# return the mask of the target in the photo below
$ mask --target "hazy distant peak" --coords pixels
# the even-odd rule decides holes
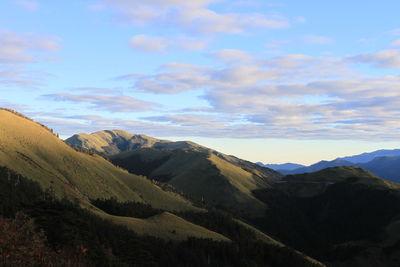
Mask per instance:
[[[282,170],[288,171],[293,170],[299,168],[305,167],[304,165],[293,163],[274,164],[265,164],[261,162],[257,162],[256,164],[257,164],[264,167],[270,168],[277,171]]]
[[[382,157],[386,156],[390,157],[395,156],[400,156],[400,149],[393,149],[389,150],[387,149],[384,149],[375,151],[371,152],[363,153],[362,154],[345,157],[339,158],[337,159],[345,160],[349,161],[353,163],[366,163],[373,160],[374,158],[378,157]]]

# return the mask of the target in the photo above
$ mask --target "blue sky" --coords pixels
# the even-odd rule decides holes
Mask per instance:
[[[13,108],[53,128],[64,137],[80,132],[92,132],[104,129],[124,129],[131,132],[175,140],[188,139],[249,160],[270,163],[294,162],[309,164],[322,159],[329,159],[382,148],[398,148],[400,121],[400,22],[398,18],[399,1],[325,1],[191,0],[73,0],[67,1],[35,0],[3,0],[0,4],[0,106]]]

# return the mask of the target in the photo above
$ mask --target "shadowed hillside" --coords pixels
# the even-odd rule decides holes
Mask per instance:
[[[263,219],[255,219],[251,223],[273,236],[279,236],[281,241],[294,247],[324,262],[330,262],[334,266],[395,266],[400,252],[398,245],[400,241],[398,222],[400,218],[400,185],[377,177],[368,172],[356,167],[333,167],[314,173],[285,176],[270,189],[257,190],[253,193],[269,207]],[[372,265],[366,264],[365,261],[372,261]]]

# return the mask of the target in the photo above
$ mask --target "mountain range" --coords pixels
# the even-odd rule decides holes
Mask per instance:
[[[324,266],[320,262],[288,247],[238,218],[234,219],[217,211],[210,212],[204,204],[197,204],[187,198],[176,189],[141,175],[134,174],[114,165],[102,155],[81,149],[73,148],[62,140],[48,128],[16,112],[0,108],[0,223],[4,223],[2,216],[18,216],[12,212],[22,210],[35,218],[55,247],[64,247],[75,242],[83,243],[97,253],[88,256],[95,263],[98,259],[99,253],[108,258],[128,263],[143,262],[147,265],[154,261],[159,261],[160,266],[186,266],[179,258],[192,261],[191,266],[204,266],[203,261],[192,256],[204,254],[208,261],[214,261],[233,266],[242,266],[241,262],[255,261],[240,240],[244,239],[262,249],[256,261],[263,265],[272,261],[265,258],[264,253],[272,253],[277,256],[274,262],[280,266],[285,266],[284,262],[292,261],[303,266]],[[270,174],[273,178],[282,176],[271,170],[256,166],[252,172],[243,174],[251,180],[253,172],[259,174],[254,180],[234,185],[236,177],[230,177],[230,181],[221,181],[215,185],[228,184],[227,188],[236,191],[238,186],[242,186],[242,191],[227,198],[251,209],[250,205],[259,202],[256,212],[265,210],[264,204],[251,195],[252,187],[267,186],[267,182],[260,182]],[[160,248],[165,246],[162,240],[178,242],[163,249],[169,249],[177,256],[168,263],[157,258],[157,252],[150,247]],[[145,247],[139,248],[147,254],[132,258],[125,258],[134,253],[125,245],[135,239]],[[110,244],[101,233],[103,227],[113,228],[117,231],[130,231],[116,239],[112,236],[107,236],[108,240],[115,240]],[[200,166],[206,162],[206,169],[212,167],[212,163],[208,163],[208,157],[219,157],[208,150],[206,155],[201,146],[194,145],[205,155],[199,158]],[[233,255],[229,258],[224,258],[220,255],[206,255],[207,248]],[[102,251],[103,246],[123,247],[123,251]],[[227,160],[240,162],[245,169],[251,163],[227,156]],[[185,242],[191,242],[190,246],[183,248],[186,252],[178,251],[174,248]],[[92,220],[93,225],[88,225],[83,228],[84,220]],[[235,260],[234,254],[241,255],[241,260]],[[96,235],[90,238],[86,235],[91,231]],[[17,253],[17,259],[28,257]],[[177,145],[180,150],[188,147]],[[6,245],[17,245],[10,241]],[[245,178],[239,174],[237,179]],[[102,201],[106,201],[104,205],[99,205]],[[279,253],[286,256],[280,258]],[[225,192],[228,197],[231,192]],[[172,264],[179,261],[179,265]],[[236,244],[233,248],[232,241]],[[116,228],[119,224],[122,228]],[[204,242],[208,242],[206,248]]]
[[[66,139],[67,143],[76,148],[93,151],[108,157],[115,164],[137,175],[143,175],[159,182],[168,183],[185,194],[218,207],[222,207],[232,212],[250,216],[259,216],[265,212],[267,206],[252,195],[252,190],[264,188],[269,188],[272,181],[280,179],[282,175],[272,170],[235,157],[227,155],[188,141],[174,142],[152,138],[142,135],[136,135],[116,130],[108,130],[89,134],[79,134]]]
[[[400,149],[394,149],[392,150],[379,150],[372,152],[346,157],[338,158],[331,161],[321,161],[309,166],[305,166],[291,163],[281,164],[265,164],[258,162],[257,164],[273,169],[285,175],[290,174],[297,174],[315,172],[329,167],[348,166],[357,166],[366,170],[382,178],[392,181],[400,182]]]
[[[400,212],[396,206],[400,204],[399,185],[382,179],[344,160],[339,159],[333,162],[324,161],[314,166],[314,172],[306,175],[297,175],[281,176],[267,168],[260,168],[258,164],[254,164],[187,141],[175,142],[140,136],[121,131],[108,130],[89,134],[77,134],[65,141],[71,145],[80,149],[94,151],[107,157],[115,164],[133,173],[146,176],[157,181],[170,184],[186,195],[202,200],[209,205],[223,209],[239,216],[252,225],[271,236],[277,237],[282,242],[323,260],[333,260],[326,255],[338,253],[332,248],[338,246],[342,252],[348,246],[355,250],[371,253],[373,258],[385,256],[384,245],[390,239],[387,234],[387,227],[392,228],[392,221]],[[353,222],[358,220],[357,216],[373,222],[360,230]],[[360,195],[355,204],[345,209],[343,205],[345,201],[351,201],[355,197],[351,194]],[[377,202],[371,208],[368,194],[379,195]],[[353,255],[354,264],[362,266],[362,260]],[[382,211],[385,215],[376,220],[369,219],[371,213],[379,217]],[[331,232],[331,226],[340,228],[340,232]],[[378,247],[378,251],[370,252],[371,246]],[[347,243],[350,241],[357,241],[357,245]],[[332,209],[327,209],[326,205],[332,205]],[[385,264],[389,264],[392,260],[385,260]],[[312,203],[321,201],[320,206]],[[339,203],[337,198],[342,198]],[[320,251],[322,246],[324,253]]]
[[[96,266],[108,262],[107,266],[320,266],[398,266],[400,258],[400,184],[376,176],[364,167],[346,166],[356,164],[342,159],[317,163],[309,173],[284,175],[269,168],[187,141],[174,142],[130,133],[120,130],[105,130],[90,134],[77,134],[63,141],[48,128],[12,111],[0,109],[0,225],[4,215],[15,224],[20,212],[32,217],[36,226],[29,229],[42,229],[50,245],[70,255],[89,250],[75,259],[86,259]],[[357,164],[367,164],[372,171],[396,175],[399,157],[374,157],[372,161]],[[364,161],[370,154],[361,156]]]

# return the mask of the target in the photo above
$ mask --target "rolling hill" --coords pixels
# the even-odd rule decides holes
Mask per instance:
[[[273,170],[259,166],[253,163],[230,156],[188,141],[175,142],[160,140],[142,135],[135,135],[116,130],[108,130],[89,134],[83,134],[75,135],[65,141],[72,146],[84,150],[91,150],[107,156],[115,164],[135,174],[144,175],[154,180],[170,184],[178,190],[191,197],[244,216],[257,217],[264,213],[266,206],[251,193],[255,190],[270,187],[271,181],[278,179],[282,176]]]
[[[272,236],[279,236],[281,241],[298,249],[326,263],[330,266],[396,266],[400,253],[398,245],[400,241],[399,227],[400,215],[400,185],[380,178],[358,167],[331,167],[318,172],[286,176],[276,183],[272,189],[264,189],[256,191],[255,195],[269,207],[263,219],[255,220],[251,223]],[[373,265],[366,264],[369,260]]]
[[[7,186],[17,187],[20,181],[31,180],[38,183],[38,187],[46,190],[57,199],[65,198],[71,200],[77,200],[80,207],[105,220],[99,221],[96,227],[102,227],[111,228],[106,224],[110,222],[127,227],[115,229],[130,229],[144,237],[144,239],[159,245],[163,243],[156,238],[184,241],[198,247],[204,244],[222,248],[227,247],[227,251],[234,251],[234,246],[231,239],[216,231],[210,230],[205,226],[188,221],[174,214],[179,213],[203,214],[205,210],[196,207],[180,195],[169,190],[165,191],[145,177],[128,173],[97,154],[77,151],[53,134],[51,130],[17,113],[8,110],[0,109],[0,173],[1,183],[7,185],[1,190],[7,190]],[[39,194],[40,207],[31,207],[31,212],[39,212],[41,221],[51,232],[46,233],[53,237],[65,228],[56,230],[53,224],[58,221],[43,221],[58,218],[67,218],[74,221],[73,225],[67,226],[72,222],[62,220],[63,227],[79,227],[79,223],[88,227],[90,223],[79,222],[78,214],[84,214],[75,207],[55,201],[41,202]],[[262,241],[256,245],[261,246],[265,253],[283,253],[288,257],[280,257],[279,262],[294,261],[304,266],[324,266],[324,265],[286,246],[245,223],[235,220],[236,227],[243,227],[255,235],[253,242]],[[118,216],[107,213],[92,204],[91,199],[109,199],[111,198],[127,203],[136,203],[149,204],[154,208],[162,210],[161,213],[145,218],[136,218],[128,216]],[[229,174],[230,168],[224,169],[224,165],[229,161],[240,163],[243,168],[247,168],[249,163],[227,156],[216,153],[202,158],[205,162],[211,156],[211,161],[220,166],[221,172],[231,177],[230,183],[234,183],[237,188],[241,187],[251,200],[261,202],[251,195],[252,188],[257,186],[261,177],[252,179],[252,175],[264,171],[261,167],[250,174],[243,169],[238,167],[249,179],[246,183],[240,180],[242,174],[237,178]],[[72,212],[64,215],[62,210],[52,210],[52,207],[61,207]],[[25,190],[29,190],[30,183],[24,182]],[[7,192],[3,197],[8,200],[7,195],[14,192]],[[3,203],[2,207],[7,209],[7,203]],[[27,199],[22,195],[18,193],[19,198]],[[85,229],[81,229],[81,234],[85,234]],[[153,235],[154,239],[145,237]],[[61,239],[69,237],[61,235]],[[234,197],[244,197],[239,194]],[[180,243],[170,243],[176,246]],[[274,262],[273,258],[267,261]]]
[[[169,211],[201,211],[201,209],[194,207],[192,203],[177,194],[165,191],[144,177],[131,174],[126,171],[116,167],[110,162],[98,155],[79,152],[73,149],[62,140],[57,137],[46,127],[15,113],[5,110],[0,110],[0,166],[8,168],[38,183],[45,189],[51,188],[58,198],[78,199],[82,205],[102,217],[111,219],[116,223],[122,224],[135,230],[142,234],[152,234],[151,226],[153,221],[139,220],[108,215],[90,204],[89,199],[106,198],[115,198],[121,201],[131,201],[149,204],[154,207]],[[181,220],[169,215],[165,215],[158,225],[159,229],[157,236],[163,236],[159,233],[164,231],[165,237],[169,236],[170,227],[163,229],[163,221],[168,221],[169,218],[175,222],[176,239],[184,239],[190,236],[201,237],[212,237],[218,240],[228,240],[224,237],[206,229],[199,231],[198,227],[193,228],[191,223]],[[183,233],[178,229],[186,229]],[[137,226],[142,222],[142,227]]]

